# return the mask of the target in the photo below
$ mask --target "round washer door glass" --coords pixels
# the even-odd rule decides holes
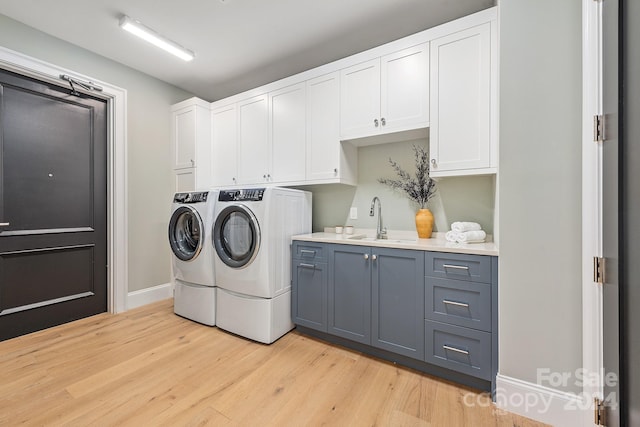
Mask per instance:
[[[190,261],[196,258],[202,249],[204,238],[203,224],[200,216],[196,210],[188,206],[182,206],[174,211],[169,222],[169,240],[171,248],[175,256],[184,261]]]
[[[223,209],[217,217],[214,225],[213,240],[214,246],[221,261],[227,265],[234,268],[243,268],[250,264],[254,259],[259,251],[260,243],[260,230],[257,220],[251,211],[247,208],[241,205],[234,205]]]

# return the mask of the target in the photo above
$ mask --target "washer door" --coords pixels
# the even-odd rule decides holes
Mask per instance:
[[[250,209],[242,205],[232,205],[222,210],[217,217],[214,225],[213,238],[213,243],[218,256],[223,263],[232,268],[243,268],[247,266],[255,259],[260,247],[260,230],[258,222],[255,216]]]
[[[204,241],[204,225],[200,216],[196,210],[188,206],[181,206],[175,210],[170,219],[169,224],[168,235],[171,248],[175,256],[181,260],[186,261],[190,261],[194,259],[198,256],[202,249]]]

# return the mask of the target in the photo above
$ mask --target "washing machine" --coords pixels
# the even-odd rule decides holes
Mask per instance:
[[[173,198],[172,211],[168,227],[168,236],[172,254],[172,274],[174,285],[174,312],[183,317],[211,326],[216,324],[215,308],[216,304],[216,294],[213,261],[213,250],[210,237],[213,224],[214,208],[218,194],[216,190],[215,191],[193,192],[176,193]]]
[[[215,250],[214,261],[215,278],[217,289],[216,312],[216,323],[219,328],[256,341],[269,344],[291,330],[294,326],[291,320],[291,239],[293,235],[311,232],[312,199],[310,192],[276,187],[226,190],[220,190],[214,209],[213,246]]]

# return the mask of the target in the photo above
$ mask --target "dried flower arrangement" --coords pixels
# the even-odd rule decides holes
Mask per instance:
[[[379,178],[378,182],[389,186],[395,190],[399,190],[405,192],[409,199],[418,204],[422,210],[425,208],[429,200],[435,195],[436,189],[436,182],[430,178],[429,173],[430,169],[429,164],[428,154],[424,148],[420,146],[413,145],[416,169],[415,177],[413,177],[394,161],[389,157],[389,163],[398,175],[398,179]]]

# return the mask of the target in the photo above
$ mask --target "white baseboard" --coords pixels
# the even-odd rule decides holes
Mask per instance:
[[[173,297],[173,283],[166,283],[160,285],[135,291],[129,292],[127,296],[127,310],[143,306],[155,302]]]
[[[543,386],[498,374],[496,381],[496,406],[507,411],[521,415],[531,419],[558,427],[593,426],[593,400],[581,394],[562,392],[549,387]]]

